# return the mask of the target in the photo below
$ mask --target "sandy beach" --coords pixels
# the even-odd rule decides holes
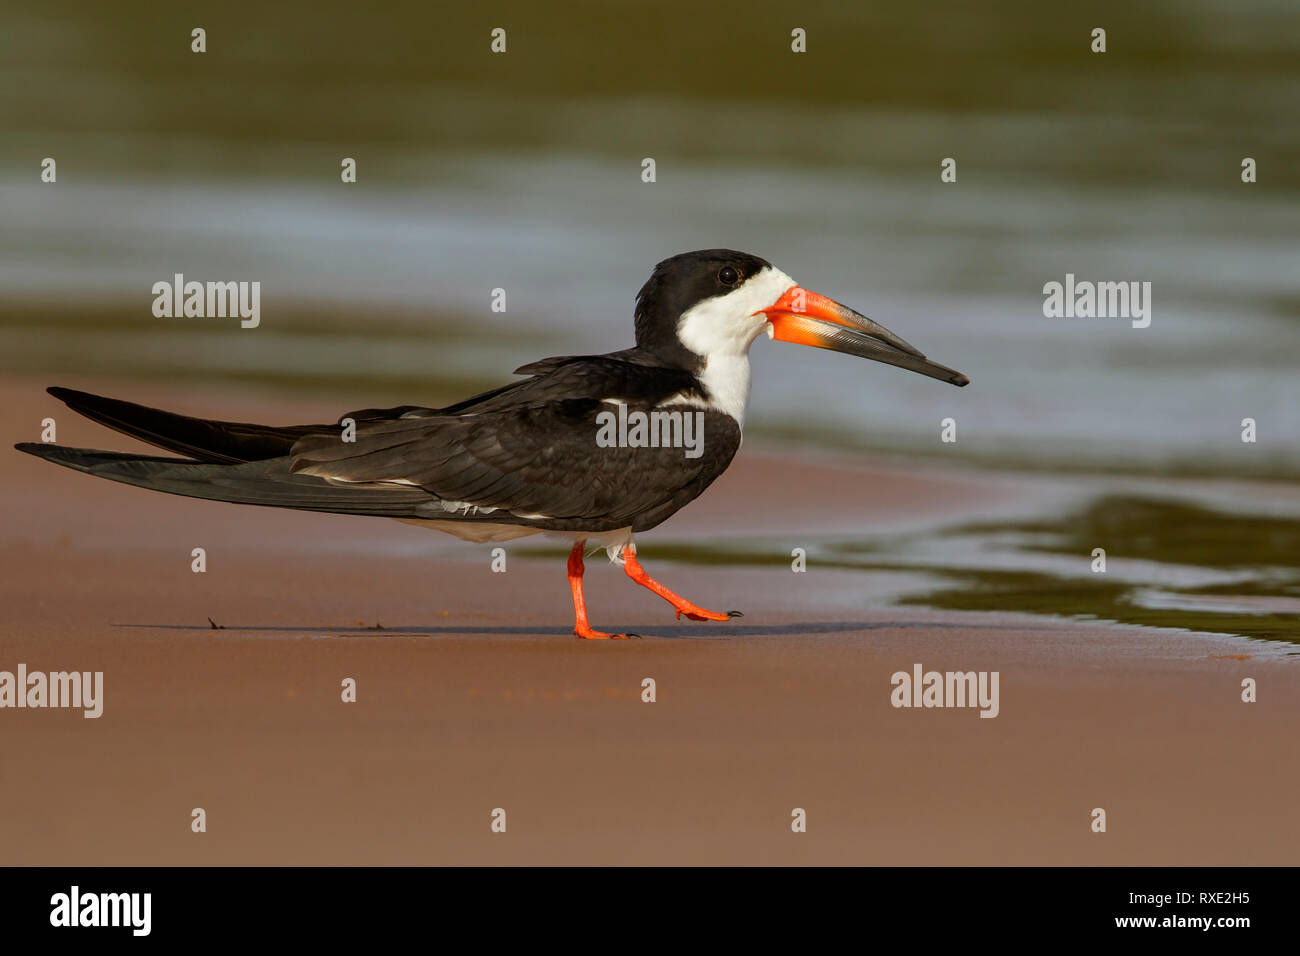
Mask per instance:
[[[656,558],[656,537],[684,546],[757,529],[799,545],[799,534],[862,532],[955,516],[988,517],[1023,501],[1029,484],[1014,475],[791,456],[747,444],[732,468],[701,500],[640,541],[642,561],[666,583],[708,607],[743,609],[745,618],[723,624],[683,623],[601,558],[590,560],[587,594],[595,626],[640,632],[641,641],[576,641],[559,545],[509,545],[506,573],[492,571],[490,550],[384,520],[241,507],[153,494],[70,472],[7,449],[0,459],[2,494],[0,669],[103,671],[105,711],[97,720],[67,709],[0,711],[0,862],[7,864],[1292,864],[1300,853],[1296,812],[1300,694],[1293,646],[1217,635],[1030,616],[890,605],[874,588],[882,575],[819,566],[685,564]],[[923,668],[1000,673],[1000,713],[891,707],[891,674]],[[43,417],[56,418],[59,443],[126,450],[142,446],[75,417],[43,392],[44,380],[18,379],[1,387],[6,442],[37,440]],[[243,420],[268,419],[265,395],[81,380],[64,383],[193,413]],[[278,414],[330,420],[348,403],[277,399]],[[1241,702],[1242,678],[1258,682],[1258,703]],[[206,810],[207,832],[191,833],[191,810]],[[793,809],[807,811],[807,833],[791,832]],[[191,572],[194,547],[206,549],[207,572]],[[1106,809],[1107,832],[1091,832],[1091,812]],[[357,702],[339,699],[343,679],[356,680]],[[506,810],[506,833],[491,832],[493,809]],[[645,677],[656,681],[656,702],[641,701]]]

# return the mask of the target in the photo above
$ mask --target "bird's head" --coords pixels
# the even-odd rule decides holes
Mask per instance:
[[[928,360],[924,354],[878,323],[841,304],[797,285],[793,279],[762,258],[733,250],[716,249],[684,253],[660,262],[637,296],[636,327],[637,345],[687,366],[703,367],[712,357],[744,355],[757,337],[765,332],[774,340],[833,350],[908,369],[962,387],[970,382],[963,374]]]

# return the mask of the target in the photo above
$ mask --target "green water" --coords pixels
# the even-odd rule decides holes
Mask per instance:
[[[899,603],[968,611],[996,611],[1038,614],[1217,633],[1300,644],[1300,614],[1249,614],[1139,607],[1131,602],[1132,587],[1100,580],[1093,581],[1027,572],[944,572],[954,585],[926,594],[902,598]],[[1177,592],[1190,596],[1200,592],[1192,589]]]
[[[500,333],[474,315],[294,305],[277,310],[275,325],[241,336],[233,318],[220,330],[201,320],[161,323],[146,311],[120,302],[61,304],[57,311],[22,299],[0,310],[1,370],[15,372],[39,369],[50,385],[76,386],[85,375],[124,379],[115,397],[129,398],[130,383],[144,381],[174,383],[180,388],[198,379],[234,389],[249,385],[265,391],[325,396],[340,394],[373,405],[414,403],[449,404],[510,380],[510,368],[501,364]],[[511,331],[512,344],[522,354],[548,354],[560,350],[561,342],[543,330],[522,328]]]
[[[328,156],[336,169],[338,147],[360,150],[367,177],[448,176],[436,154],[462,148],[626,155],[652,147],[667,159],[887,166],[916,176],[913,152],[966,156],[980,175],[1147,183],[1204,190],[1247,144],[1268,157],[1270,179],[1292,190],[1300,186],[1300,144],[1289,118],[1297,83],[1294,4],[1257,1],[1234,4],[1105,0],[1044,5],[1027,0],[982,4],[943,0],[925,5],[806,2],[575,0],[553,4],[508,0],[487,7],[402,0],[376,4],[229,1],[197,8],[149,0],[103,5],[55,1],[7,9],[0,37],[0,67],[6,80],[0,111],[7,134],[0,161],[65,151],[87,165],[185,174],[200,168],[230,176],[293,174]],[[208,30],[208,52],[191,53],[189,34],[196,25]],[[1108,29],[1109,52],[1090,53],[1090,30]],[[489,30],[507,29],[507,53],[489,52]],[[790,52],[792,27],[807,31],[807,53]],[[870,122],[846,122],[837,111],[870,112]],[[773,108],[781,109],[779,128],[764,120]]]
[[[1192,504],[1137,497],[1109,497],[1096,500],[1081,511],[1056,520],[1013,524],[974,524],[958,529],[961,534],[1026,535],[1023,551],[1086,556],[1098,547],[1104,548],[1109,559],[1118,556],[1169,565],[1227,569],[1243,572],[1242,580],[1213,585],[1161,589],[1176,600],[1178,595],[1267,598],[1300,596],[1300,520],[1221,512]],[[1134,586],[1112,580],[1106,573],[1064,577],[1027,571],[943,571],[953,584],[931,593],[905,597],[903,602],[960,610],[995,610],[1096,618],[1130,624],[1170,627],[1300,643],[1300,613],[1236,613],[1172,607],[1144,608],[1133,601]]]
[[[1179,565],[1264,571],[1282,570],[1300,576],[1300,521],[1281,517],[1222,513],[1195,504],[1150,498],[1113,496],[1097,499],[1080,512],[1059,520],[1006,525],[972,524],[958,530],[966,534],[995,533],[1033,535],[1033,541],[1024,545],[1026,550],[1063,554],[1088,554],[1098,546],[1113,555]]]

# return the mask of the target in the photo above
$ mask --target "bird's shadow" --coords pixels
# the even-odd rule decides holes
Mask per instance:
[[[634,625],[625,631],[638,637],[671,640],[721,640],[744,637],[794,637],[891,629],[1022,630],[1030,628],[1001,625],[973,625],[969,623],[910,621],[855,621],[837,622],[813,621],[778,625],[692,624]],[[317,625],[297,626],[279,624],[257,625],[236,625],[152,624],[118,623],[114,627],[206,632],[221,631],[243,634],[292,634],[329,637],[361,636],[437,637],[493,636],[498,637],[574,637],[571,628],[536,626],[360,626],[334,627]]]

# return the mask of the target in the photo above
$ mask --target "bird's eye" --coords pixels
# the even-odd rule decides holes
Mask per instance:
[[[730,266],[724,266],[720,271],[718,275],[719,280],[723,285],[731,286],[735,285],[739,278],[737,270]]]

